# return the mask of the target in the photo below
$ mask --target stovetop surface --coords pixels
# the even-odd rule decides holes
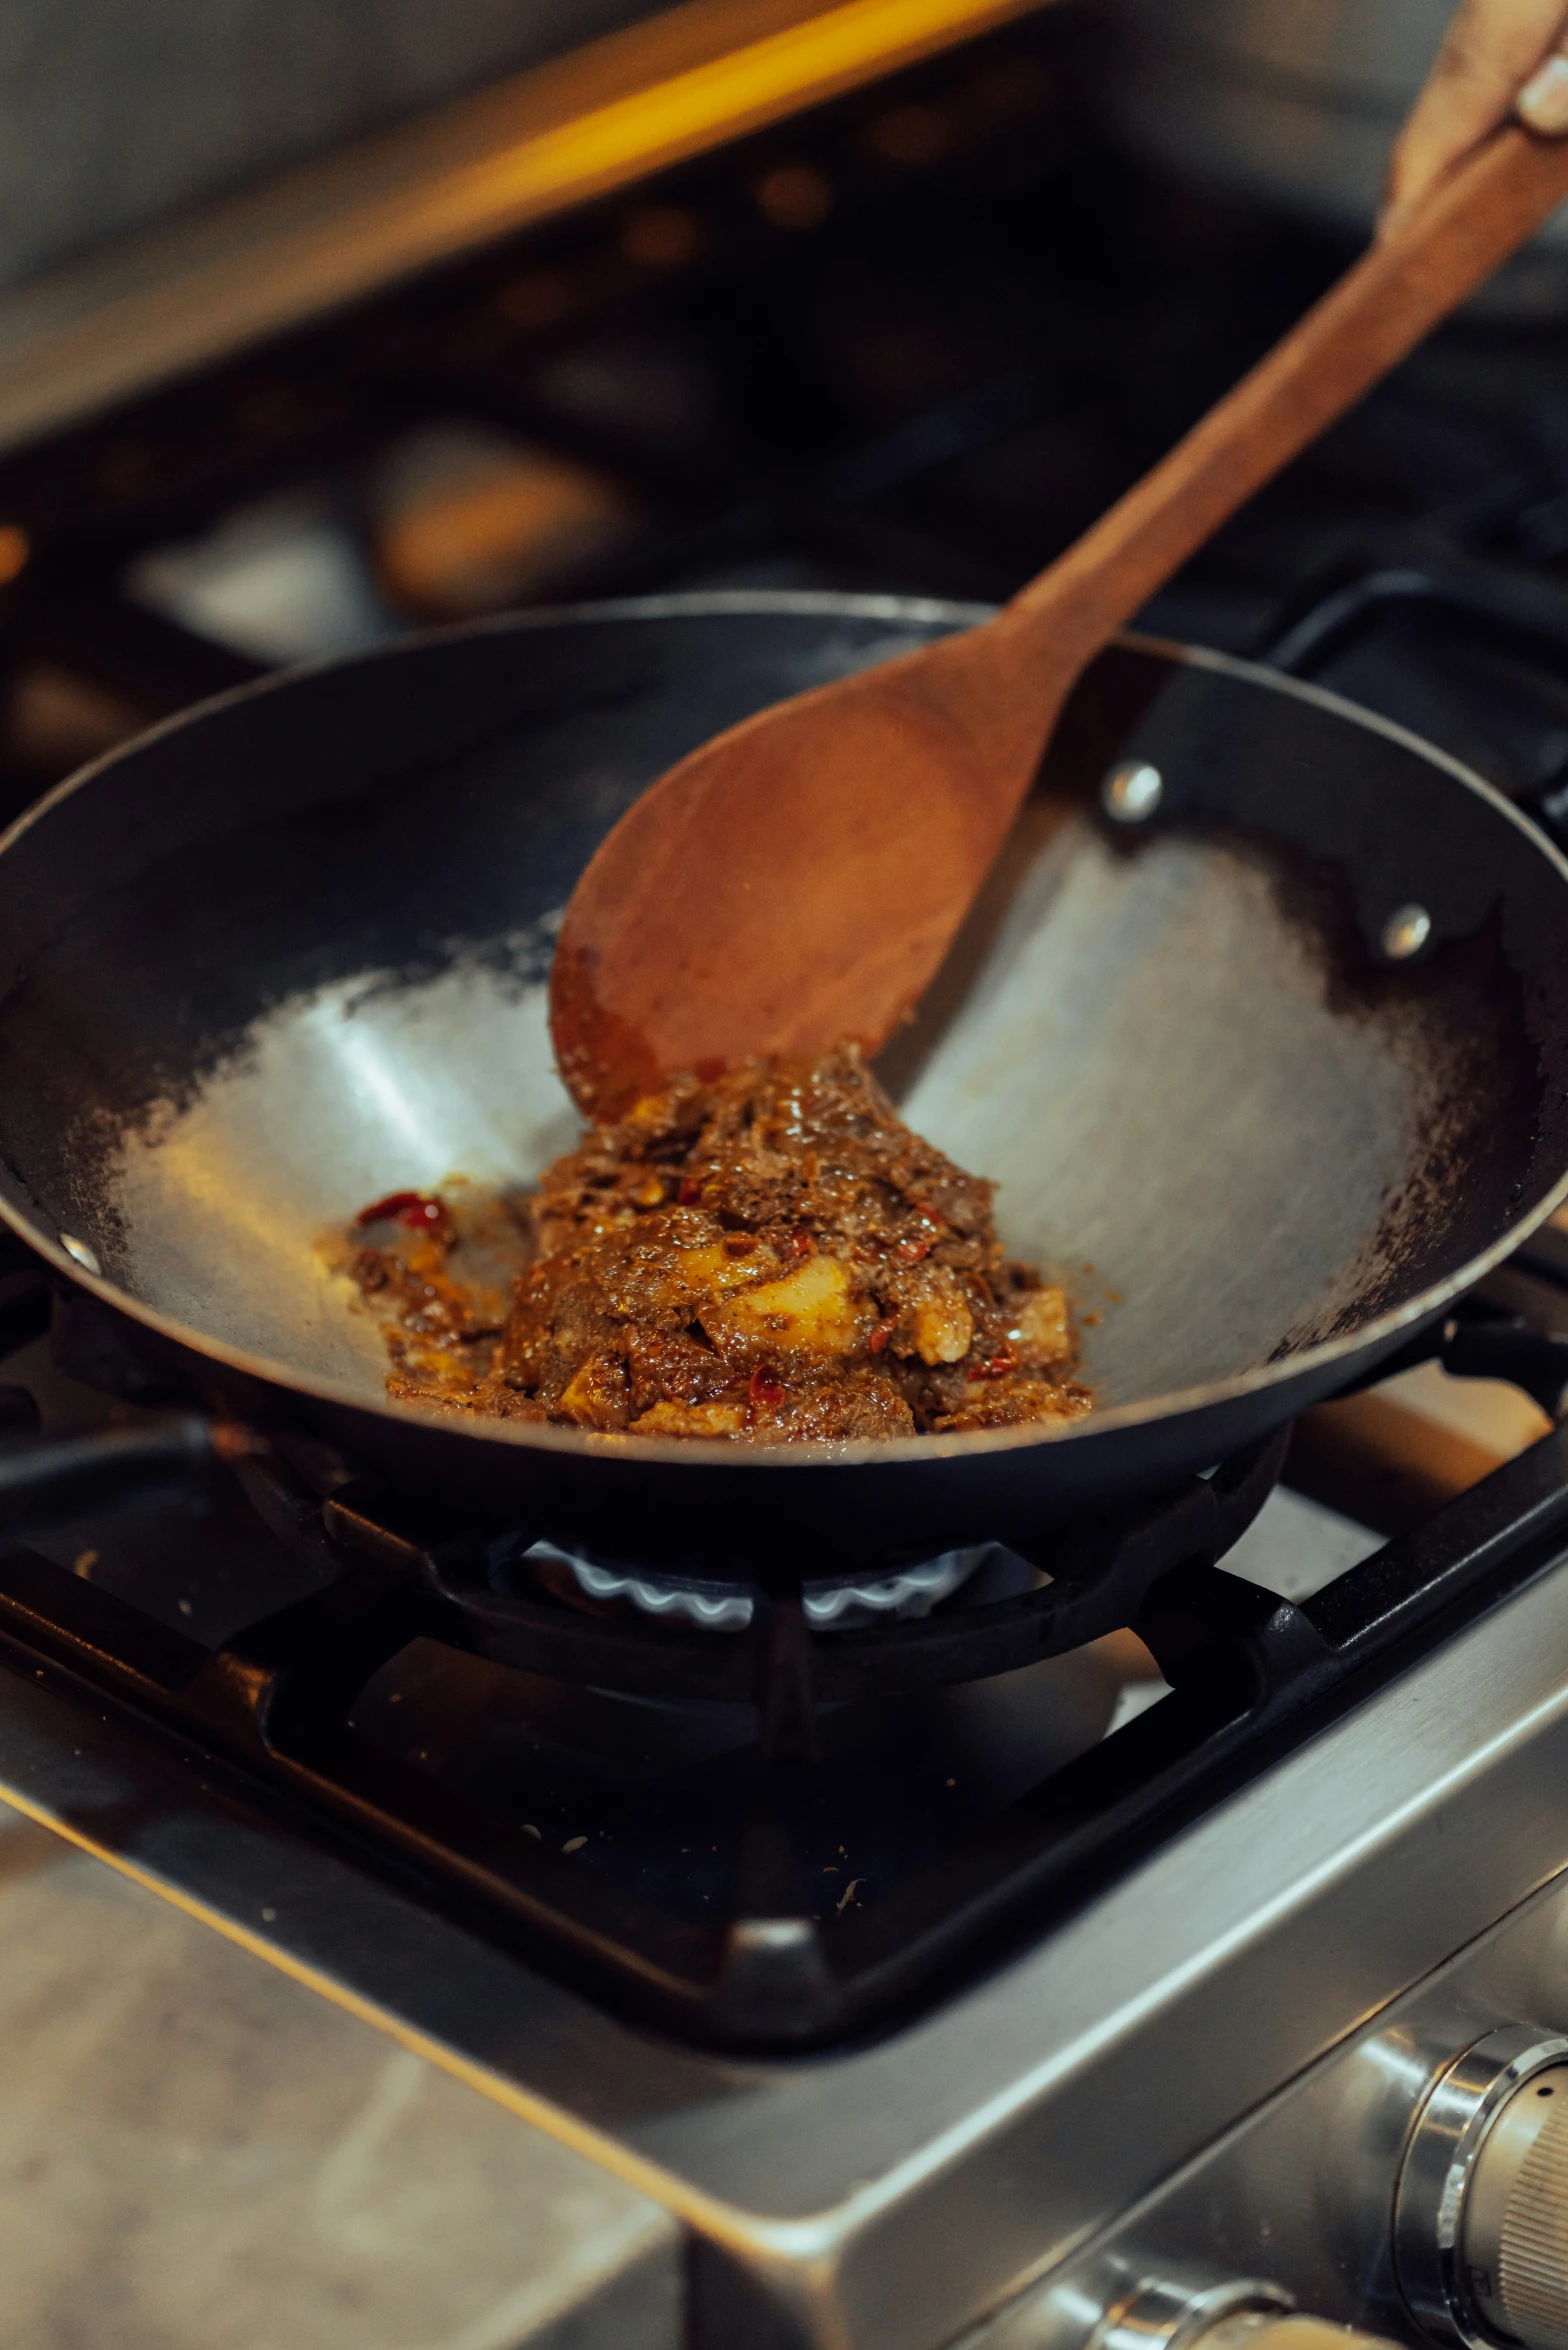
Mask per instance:
[[[638,2022],[358,1853],[189,1738],[151,1733],[135,1714],[6,1630],[0,1685],[0,1794],[684,2212],[702,2233],[719,2306],[757,2314],[748,2294],[783,2300],[806,2342],[934,2344],[1136,2194],[1524,1896],[1562,1863],[1568,1776],[1568,1462],[1555,1435],[1452,1505],[1446,1516],[1476,1561],[1490,1560],[1484,1604],[1454,1612],[1392,1673],[1367,1672],[1294,1724],[1260,1769],[1138,1852],[1044,1934],[1016,1938],[921,2013],[827,2049],[784,2056],[697,2048]],[[1324,1590],[1396,1577],[1410,1544],[1398,1541]],[[194,1566],[185,1586],[194,1608],[222,1548],[207,1525],[209,1575]]]
[[[626,1603],[578,1615],[527,1570],[532,1554],[482,1528],[465,1550],[456,1527],[401,1576],[388,1572],[387,1532],[401,1521],[359,1482],[333,1488],[325,1519],[314,1493],[278,1459],[216,1489],[200,1509],[176,1497],[58,1526],[0,1561],[0,1634],[21,1666],[53,1661],[138,1716],[154,1737],[184,1737],[433,1902],[626,2009],[698,2038],[789,2047],[887,2025],[942,1994],[942,1977],[1038,1930],[1040,1898],[1075,1903],[1129,1830],[1149,1830],[1191,1773],[1245,1733],[1258,1680],[1237,1646],[1271,1604],[1251,1583],[1217,1584],[1219,1664],[1168,1742],[1133,1753],[1170,1691],[1150,1650],[1131,1631],[981,1679],[928,1678],[822,1704],[780,1741],[751,1682],[771,1654],[769,1629],[688,1634],[686,1649],[751,1659],[724,1698],[693,1697],[616,1663],[646,1633],[657,1657],[686,1654]],[[1237,1561],[1304,1597],[1379,1537],[1303,1497],[1280,1489],[1245,1537]],[[56,1298],[54,1330],[5,1362],[13,1413],[32,1396],[49,1431],[157,1420],[61,1372],[82,1353],[82,1304]],[[587,1636],[581,1662],[529,1670],[485,1652],[444,1595],[497,1551],[509,1564],[487,1581],[552,1643]],[[944,1609],[1005,1609],[1040,1576],[1001,1552]],[[211,1701],[224,1673],[248,1693],[238,1710]],[[806,1642],[805,1669],[847,1637]],[[1168,1776],[1156,1806],[1144,1784]]]
[[[1051,1937],[1261,1774],[1502,1605],[1540,1571],[1539,1545],[1568,1513],[1554,1437],[1432,1513],[1384,1496],[1391,1542],[1326,1500],[1319,1412],[1300,1441],[1303,1490],[1275,1487],[1285,1444],[1271,1439],[1170,1500],[1137,1508],[1116,1540],[1143,1562],[1130,1629],[986,1676],[950,1662],[947,1642],[992,1619],[1033,1639],[1030,1590],[1053,1586],[1011,1553],[996,1553],[920,1627],[793,1635],[784,1668],[818,1698],[780,1728],[771,1689],[790,1603],[775,1603],[748,1629],[672,1636],[624,1601],[592,1608],[519,1538],[428,1520],[339,1469],[308,1484],[286,1438],[196,1508],[175,1498],[78,1521],[0,1554],[0,1650],[16,1672],[64,1674],[90,1708],[102,1700],[157,1746],[197,1752],[242,1791],[450,1919],[624,2015],[680,2038],[776,2054],[900,2033]],[[71,1375],[112,1365],[117,1327],[95,1306],[22,1270],[11,1274],[10,1312],[53,1321],[0,1366],[12,1425],[34,1404],[47,1431],[158,1418]],[[1562,1382],[1564,1342],[1546,1334],[1568,1275],[1568,1243],[1547,1231],[1442,1340],[1520,1378]],[[877,1676],[862,1688],[838,1661],[858,1643]],[[693,1696],[691,1674],[718,1666],[717,1696]]]

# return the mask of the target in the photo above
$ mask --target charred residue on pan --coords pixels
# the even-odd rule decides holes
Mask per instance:
[[[287,1000],[337,982],[360,982],[365,997],[436,976],[465,961],[520,989],[536,982],[550,920],[600,836],[664,761],[663,745],[615,747],[619,708],[653,690],[650,650],[632,650],[586,720],[548,664],[524,662],[504,630],[276,683],[132,747],[59,800],[12,848],[0,886],[15,969],[0,1005],[0,1085],[6,1109],[0,1144],[45,1222],[111,1225],[103,1156],[119,1138],[177,1121],[216,1073],[245,1058],[258,1024]],[[418,692],[420,668],[440,676],[439,690]]]
[[[1414,743],[1340,705],[1199,658],[1173,671],[1114,751],[1158,767],[1165,787],[1152,822],[1102,827],[1114,855],[1135,860],[1174,835],[1202,838],[1243,858],[1266,876],[1282,918],[1321,973],[1325,1010],[1377,1036],[1408,1096],[1407,1165],[1387,1190],[1374,1229],[1317,1310],[1294,1324],[1278,1353],[1360,1328],[1381,1311],[1458,1272],[1558,1181],[1568,1155],[1568,929],[1562,920],[1563,882],[1538,841],[1462,774]],[[1431,915],[1432,941],[1407,962],[1391,962],[1380,943],[1391,914],[1412,903]],[[1096,802],[1100,776],[1081,768],[1071,781],[1080,801]]]
[[[1387,969],[1365,956],[1359,966],[1336,958],[1328,982],[1330,1001],[1341,1015],[1376,1023],[1388,1039],[1392,1059],[1407,1057],[1417,1084],[1407,1173],[1391,1190],[1358,1266],[1356,1293],[1307,1327],[1287,1333],[1279,1353],[1354,1331],[1416,1291],[1439,1284],[1502,1237],[1516,1216],[1540,1133],[1545,1073],[1527,1025],[1521,980],[1502,950],[1502,907],[1496,906],[1470,935],[1441,942],[1415,967]]]
[[[1344,861],[1311,855],[1295,844],[1226,820],[1187,816],[1154,831],[1111,834],[1116,855],[1134,860],[1177,831],[1193,832],[1263,875],[1280,916],[1319,975],[1325,1010],[1376,1034],[1406,1100],[1405,1170],[1385,1192],[1378,1222],[1316,1310],[1286,1331],[1268,1359],[1281,1360],[1308,1346],[1357,1331],[1408,1297],[1443,1280],[1497,1241],[1517,1212],[1542,1135],[1542,1105],[1550,1083],[1540,1038],[1532,1032],[1523,979],[1505,949],[1500,889],[1474,928],[1459,936],[1441,934],[1410,961],[1391,962],[1379,947]]]

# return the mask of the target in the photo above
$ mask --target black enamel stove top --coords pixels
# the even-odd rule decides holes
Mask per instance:
[[[978,1543],[957,1583],[923,1613],[819,1612],[754,1594],[748,1623],[714,1628],[625,1594],[595,1599],[562,1553],[524,1528],[420,1517],[335,1458],[283,1439],[191,1502],[172,1483],[187,1423],[141,1368],[122,1326],[20,1259],[5,1277],[6,1413],[13,1428],[108,1429],[144,1463],[141,1501],[94,1517],[84,1484],[62,1488],[53,1532],[17,1526],[0,1560],[0,1651],[7,1666],[111,1706],[148,1737],[194,1754],[444,1913],[675,2036],[753,2048],[813,2046],[898,2021],[1060,1920],[1131,1860],[1532,1574],[1568,1515],[1555,1438],[1386,1541],[1324,1498],[1333,1491],[1308,1427],[1292,1487],[1289,1431],[1124,1517],[1053,1532],[1033,1559]],[[1554,1407],[1568,1375],[1568,1341],[1551,1337],[1568,1283],[1568,1243],[1550,1229],[1412,1355],[1440,1352],[1451,1370],[1511,1378]]]

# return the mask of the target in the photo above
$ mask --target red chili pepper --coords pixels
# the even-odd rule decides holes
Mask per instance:
[[[788,1390],[772,1378],[766,1370],[759,1366],[751,1375],[748,1388],[749,1400],[754,1407],[763,1406],[775,1407],[786,1400]]]
[[[921,1199],[912,1199],[911,1204],[917,1212],[935,1225],[945,1225],[949,1220],[940,1209]]]
[[[878,1324],[872,1331],[868,1342],[869,1350],[872,1354],[878,1354],[887,1348],[895,1323],[894,1319],[890,1318]]]
[[[790,1232],[788,1244],[791,1253],[800,1258],[810,1257],[816,1246],[813,1234],[806,1227],[798,1226]]]
[[[896,1253],[899,1257],[910,1263],[917,1263],[930,1254],[933,1243],[929,1241],[904,1240],[897,1244]]]
[[[984,1377],[997,1378],[1008,1375],[1018,1367],[1018,1358],[1010,1352],[1002,1351],[978,1366],[979,1374]]]
[[[677,1203],[687,1205],[695,1203],[700,1197],[701,1184],[694,1178],[687,1176],[682,1179],[677,1194]]]
[[[394,1221],[410,1229],[438,1229],[446,1224],[445,1204],[437,1197],[427,1197],[411,1190],[389,1195],[362,1210],[355,1221],[362,1228],[383,1220]]]

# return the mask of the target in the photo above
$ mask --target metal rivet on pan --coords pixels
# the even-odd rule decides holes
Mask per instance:
[[[89,1245],[72,1235],[60,1233],[60,1244],[69,1256],[81,1267],[92,1275],[102,1277],[102,1267],[97,1255]]]
[[[1107,815],[1120,824],[1134,824],[1144,822],[1155,813],[1163,796],[1163,777],[1157,768],[1146,762],[1129,760],[1119,763],[1110,770],[1101,786],[1101,803]]]
[[[1418,904],[1410,903],[1397,908],[1384,925],[1381,935],[1381,946],[1386,957],[1392,961],[1406,960],[1414,956],[1426,945],[1432,934],[1432,920],[1427,910]]]

